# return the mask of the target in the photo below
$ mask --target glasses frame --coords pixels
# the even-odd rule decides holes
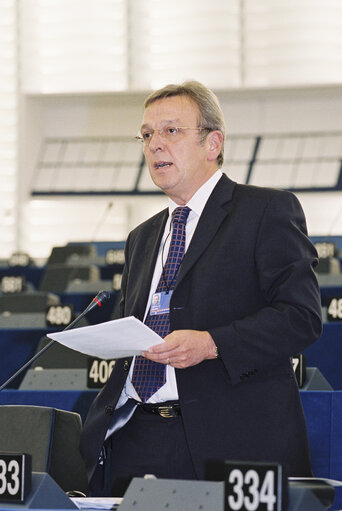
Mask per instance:
[[[202,130],[212,131],[212,129],[208,127],[196,127],[176,126],[166,126],[166,127],[158,129],[153,130],[149,130],[152,132],[152,137],[157,130],[157,132],[158,132],[161,137],[165,138],[163,134],[163,131],[168,128],[172,128],[178,130],[195,130],[204,131]],[[137,140],[141,143],[146,145],[150,145],[149,144],[152,138],[145,140],[142,135],[138,135],[134,137]]]

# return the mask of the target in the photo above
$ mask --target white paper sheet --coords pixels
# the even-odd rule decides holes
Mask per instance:
[[[91,498],[87,497],[88,498],[71,498],[74,504],[80,509],[103,510],[114,510],[119,508],[119,505],[123,502],[123,498],[116,497],[116,498],[109,497],[95,498],[96,497]]]
[[[304,482],[306,481],[315,483],[315,481],[319,481],[324,482],[334,487],[337,487],[342,486],[342,481],[325,478],[319,478],[299,477],[288,477],[289,481],[300,482]]]
[[[147,349],[151,346],[164,342],[162,338],[134,316],[128,317],[110,321],[95,325],[77,328],[65,331],[47,334],[48,337],[74,350],[88,355],[105,359],[112,359],[135,355],[139,355],[142,351]]]

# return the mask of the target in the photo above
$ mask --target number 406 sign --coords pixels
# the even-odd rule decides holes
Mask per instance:
[[[244,462],[234,461],[227,461],[225,464],[225,511],[283,511],[284,505],[282,495],[284,489],[282,483],[282,465],[271,463]]]

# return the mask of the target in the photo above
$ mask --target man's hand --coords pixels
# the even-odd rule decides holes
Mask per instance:
[[[186,368],[198,364],[204,360],[209,359],[215,359],[217,355],[216,346],[211,336],[208,331],[186,330],[175,330],[165,337],[165,342],[151,347],[149,350],[142,352],[143,356],[153,361],[171,365],[176,368]]]

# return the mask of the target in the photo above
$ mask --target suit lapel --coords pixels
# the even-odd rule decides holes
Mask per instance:
[[[220,179],[209,198],[200,218],[197,226],[189,246],[182,263],[175,287],[175,289],[179,286],[182,280],[211,242],[220,226],[223,221],[229,213],[229,208],[226,206],[231,202],[236,183],[232,181],[224,174]]]

